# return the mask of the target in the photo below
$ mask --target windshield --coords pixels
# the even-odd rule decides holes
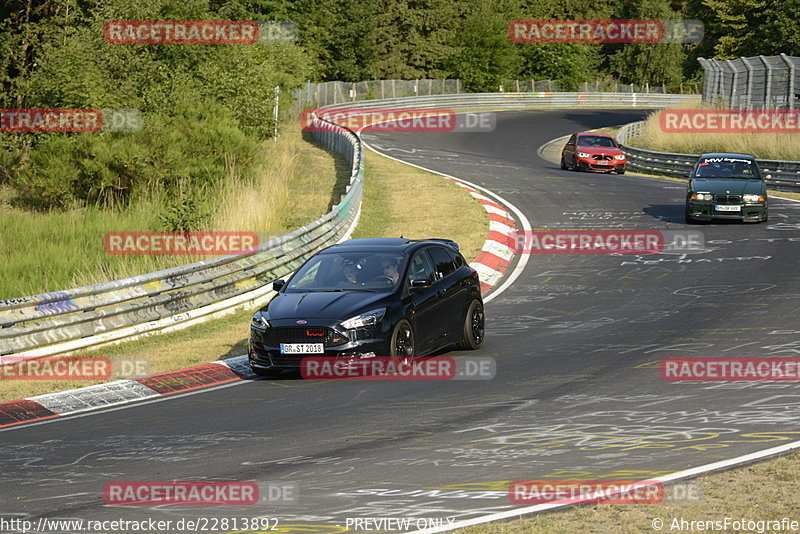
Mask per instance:
[[[717,157],[713,158],[704,158],[699,161],[696,169],[695,176],[705,178],[730,178],[753,179],[760,179],[760,174],[754,160],[740,158]]]
[[[578,138],[578,146],[591,147],[601,147],[616,148],[617,146],[615,142],[612,138],[602,136],[588,135],[583,135]]]
[[[399,280],[404,264],[404,257],[399,254],[360,252],[345,252],[341,253],[328,253],[317,255],[307,262],[292,278],[285,288],[289,292],[324,291],[385,291],[395,288]]]

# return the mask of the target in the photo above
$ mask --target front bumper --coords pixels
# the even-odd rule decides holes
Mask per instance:
[[[701,220],[723,219],[748,221],[751,220],[761,220],[765,217],[767,210],[767,204],[763,202],[757,203],[747,203],[737,204],[741,210],[732,212],[724,211],[717,211],[715,208],[716,204],[713,202],[688,200],[687,203],[687,214],[694,219]]]
[[[380,324],[352,330],[343,330],[328,324],[308,325],[309,328],[329,328],[341,333],[348,341],[332,345],[324,344],[324,353],[310,354],[281,354],[280,343],[296,342],[295,339],[280,339],[280,336],[266,336],[266,330],[251,326],[248,355],[251,367],[261,369],[300,369],[303,358],[308,357],[340,357],[344,359],[358,360],[378,356],[386,356],[390,354],[390,345],[391,329],[388,333],[384,331],[385,326]],[[313,340],[307,340],[302,342],[313,342]]]
[[[578,164],[581,170],[590,171],[588,170],[595,171],[609,172],[613,171],[617,172],[621,172],[625,170],[627,164],[626,160],[615,160],[605,161],[582,158],[578,158]]]

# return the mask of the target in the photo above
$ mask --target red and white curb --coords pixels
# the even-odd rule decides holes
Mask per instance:
[[[0,428],[71,415],[98,409],[116,406],[167,395],[187,392],[198,389],[255,377],[247,362],[247,356],[240,356],[230,359],[217,361],[183,369],[135,379],[127,379],[61,392],[41,395],[28,398],[0,403]]]
[[[514,256],[514,251],[508,244],[513,242],[513,235],[516,231],[516,225],[512,215],[501,205],[469,185],[451,177],[445,177],[460,187],[468,191],[470,195],[483,205],[489,216],[490,223],[488,236],[481,250],[470,264],[478,273],[481,283],[481,289],[484,294],[497,285],[504,275]]]

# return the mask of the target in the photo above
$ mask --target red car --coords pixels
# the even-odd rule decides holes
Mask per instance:
[[[609,135],[589,132],[572,134],[562,151],[561,162],[561,169],[614,172],[624,175],[626,167],[626,156],[613,137]]]

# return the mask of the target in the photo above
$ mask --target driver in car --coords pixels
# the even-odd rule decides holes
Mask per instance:
[[[382,261],[382,267],[383,275],[391,279],[392,284],[395,284],[398,280],[400,276],[398,270],[396,261],[392,259],[387,259]]]

